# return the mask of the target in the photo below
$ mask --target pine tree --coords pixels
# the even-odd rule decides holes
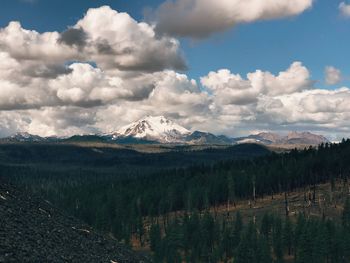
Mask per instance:
[[[314,243],[313,250],[313,261],[317,263],[324,262],[328,255],[329,251],[329,245],[327,241],[327,231],[326,224],[324,221],[314,222],[314,228],[313,233],[314,231],[313,245]]]
[[[271,220],[270,215],[266,213],[263,217],[261,223],[260,233],[267,239],[265,240],[269,240],[269,239],[271,228]]]
[[[201,221],[201,229],[202,235],[201,233],[202,241],[204,246],[204,250],[209,256],[212,252],[214,247],[215,233],[215,223],[213,218],[209,213],[205,213],[205,214]]]
[[[344,227],[346,231],[350,232],[350,198],[347,198],[345,204],[344,203],[344,208],[342,216],[342,221],[343,227]]]
[[[282,263],[284,262],[283,255],[283,250],[282,231],[282,222],[280,218],[278,217],[276,217],[274,221],[273,232],[273,245],[274,251],[276,258],[276,262],[278,263]]]
[[[166,262],[171,263],[181,263],[182,261],[180,250],[181,250],[183,241],[183,236],[179,222],[176,220],[170,224],[168,228],[168,231],[163,241],[163,248],[165,252],[165,254]]]
[[[225,262],[227,262],[227,260],[233,256],[233,250],[232,252],[233,242],[233,237],[232,232],[231,225],[228,225],[228,223],[225,223],[225,227],[223,227],[222,239],[220,243],[222,254],[225,258]]]
[[[150,245],[151,249],[154,253],[154,262],[161,262],[162,259],[161,254],[161,248],[162,244],[161,233],[160,228],[158,224],[152,224],[150,230],[149,236],[150,240]]]
[[[257,252],[258,254],[257,237],[257,233],[255,225],[253,222],[250,222],[245,231],[243,232],[241,240],[238,247],[237,247],[235,259],[235,263],[258,263]]]
[[[289,257],[291,254],[292,246],[294,237],[293,230],[293,226],[291,222],[289,217],[287,217],[284,224],[283,233],[283,243],[284,247],[288,252]]]
[[[299,249],[299,247],[301,242],[302,236],[304,229],[305,223],[306,225],[305,217],[301,214],[299,214],[298,217],[297,222],[294,233],[294,247],[295,245],[294,254],[296,261],[298,256],[297,250]]]
[[[231,206],[232,202],[235,208],[236,207],[235,200],[235,188],[234,181],[232,176],[228,175],[227,178],[228,195],[228,203],[227,207],[229,211],[230,204]]]
[[[271,263],[272,261],[271,253],[269,243],[265,236],[260,236],[258,240],[258,245],[257,258],[259,263]]]
[[[136,227],[139,240],[141,246],[143,246],[144,245],[143,240],[143,236],[145,233],[145,231],[142,217],[143,216],[139,215],[137,217],[137,223]]]
[[[158,224],[152,224],[150,230],[149,236],[150,240],[150,247],[152,251],[157,251],[155,250],[159,249],[161,241],[161,233],[160,228]]]
[[[243,226],[243,223],[241,215],[239,211],[238,211],[236,215],[236,217],[233,230],[233,239],[232,237],[233,247],[234,249],[238,246],[241,240],[241,234]]]
[[[189,243],[187,243],[191,251],[191,252],[190,256],[191,262],[196,262],[200,259],[202,248],[202,241],[201,232],[202,234],[201,227],[200,218],[198,212],[196,212],[190,216],[187,226],[185,230],[184,239]]]
[[[312,224],[309,223],[305,224],[301,232],[299,239],[297,250],[297,257],[296,262],[299,263],[308,263],[313,262],[313,248],[312,244],[313,238],[311,229],[311,225]]]

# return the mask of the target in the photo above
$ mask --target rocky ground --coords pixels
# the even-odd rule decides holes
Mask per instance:
[[[95,232],[89,227],[85,225],[75,218],[67,216],[60,210],[55,208],[49,203],[16,188],[9,184],[0,177],[0,262],[106,262],[111,263],[116,262],[120,263],[133,262],[150,262],[147,258],[132,251],[119,244],[114,240]]]

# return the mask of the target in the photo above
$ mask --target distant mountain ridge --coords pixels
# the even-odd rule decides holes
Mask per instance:
[[[19,132],[9,137],[5,138],[6,140],[16,142],[36,142],[45,141],[45,138],[42,137],[37,135],[33,135],[26,132]]]
[[[318,145],[322,143],[328,143],[330,142],[327,138],[322,135],[318,135],[308,132],[296,132],[294,131],[289,133],[285,137],[278,134],[269,132],[265,132],[253,135],[250,135],[246,137],[237,138],[235,142],[239,143],[254,142],[268,145],[272,144],[293,145],[299,144],[314,145]]]
[[[42,137],[24,132],[25,133],[17,133],[14,135],[0,140],[3,142],[98,142],[126,144],[176,144],[199,145],[229,145],[247,143],[257,143],[265,145],[318,145],[322,143],[328,143],[329,141],[326,137],[308,132],[291,132],[284,136],[270,132],[263,132],[244,137],[232,138],[222,135],[215,135],[209,132],[197,131],[191,131],[172,121],[163,116],[148,116],[123,127],[117,131],[107,134],[74,135],[68,138],[50,137]]]

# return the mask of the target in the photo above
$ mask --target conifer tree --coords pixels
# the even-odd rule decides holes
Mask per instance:
[[[312,244],[313,238],[311,230],[311,225],[312,224],[309,223],[305,224],[300,234],[297,251],[297,257],[296,262],[299,263],[308,263],[313,262],[313,248]]]
[[[161,254],[161,247],[162,243],[161,234],[160,228],[158,224],[152,224],[150,230],[149,236],[150,240],[150,245],[151,249],[154,253],[154,261],[157,262],[161,262],[162,259]]]
[[[314,262],[318,263],[319,262],[325,262],[328,256],[329,250],[329,245],[327,241],[328,240],[327,235],[326,223],[324,221],[314,222],[313,233],[314,231],[313,245],[314,243],[313,252],[313,258]]]
[[[278,263],[282,263],[284,262],[283,257],[283,250],[282,231],[282,223],[281,218],[277,217],[274,219],[273,234],[273,247],[276,258],[276,262]]]
[[[233,204],[235,208],[236,207],[235,198],[235,188],[234,181],[232,176],[228,175],[227,178],[228,195],[228,201],[227,208],[229,209],[231,204]]]
[[[225,224],[225,226],[222,231],[223,231],[222,235],[222,239],[220,243],[221,251],[222,251],[222,255],[225,259],[225,262],[227,262],[229,258],[231,258],[233,255],[233,235],[232,226],[230,225]]]
[[[258,240],[258,245],[257,258],[257,262],[262,263],[272,263],[271,251],[270,248],[269,243],[265,236],[260,236]]]
[[[293,242],[294,237],[293,230],[293,226],[291,222],[289,217],[287,217],[284,224],[283,233],[283,243],[284,247],[287,251],[289,256],[291,255]]]
[[[258,263],[257,255],[258,251],[257,246],[257,234],[255,224],[251,221],[242,234],[242,237],[238,247],[237,248],[235,258],[235,263]]]
[[[260,233],[267,239],[265,240],[269,240],[270,233],[271,229],[271,222],[270,215],[267,213],[265,213],[262,219],[261,224]]]
[[[302,236],[303,230],[304,232],[304,227],[306,223],[305,218],[302,214],[299,214],[298,217],[294,233],[294,245],[295,247],[294,252],[294,256],[296,260],[298,257],[298,253],[297,253],[300,246]]]
[[[238,211],[236,215],[233,231],[233,241],[232,239],[233,245],[234,250],[239,244],[241,240],[241,234],[243,226],[243,223],[241,215],[239,211]]]
[[[350,198],[347,198],[345,204],[344,203],[344,208],[342,216],[342,221],[343,227],[344,227],[346,231],[350,232]]]

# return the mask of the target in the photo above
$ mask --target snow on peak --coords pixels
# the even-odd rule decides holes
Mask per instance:
[[[171,142],[175,142],[179,140],[182,136],[190,134],[189,130],[177,124],[163,116],[147,116],[139,120],[128,125],[123,127],[114,134],[114,138],[121,137],[132,137],[142,139],[153,139],[159,141]]]
[[[17,132],[17,133],[11,136],[11,138],[16,138],[20,137],[28,139],[29,138],[33,137],[35,135],[30,134],[27,132]]]
[[[19,141],[42,141],[43,139],[43,138],[37,135],[34,135],[27,132],[17,132],[17,133],[9,137],[8,138],[12,140]]]

